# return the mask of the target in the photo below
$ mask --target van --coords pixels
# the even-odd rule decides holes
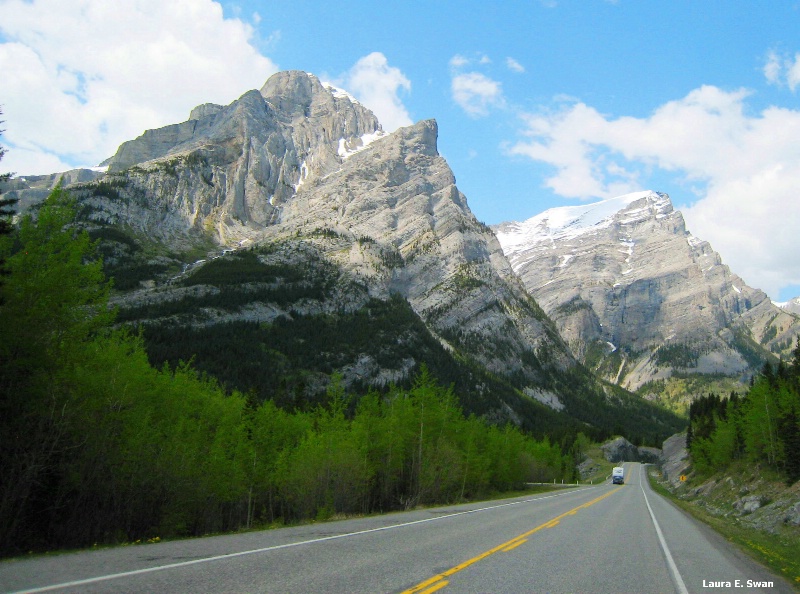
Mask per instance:
[[[612,471],[612,484],[624,484],[624,467],[614,467]]]

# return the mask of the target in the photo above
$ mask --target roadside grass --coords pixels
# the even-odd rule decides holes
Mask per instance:
[[[679,498],[658,480],[653,478],[648,471],[648,479],[653,490],[665,497],[695,518],[705,523],[757,561],[781,575],[800,593],[800,543],[794,535],[788,537],[782,534],[777,535],[745,527],[736,523],[736,519],[730,516],[724,517],[713,515],[706,510],[690,501]]]

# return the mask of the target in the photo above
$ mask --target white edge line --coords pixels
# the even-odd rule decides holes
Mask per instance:
[[[159,571],[237,557],[321,542],[366,534],[451,518],[457,516],[469,514],[552,498],[578,492],[571,490],[566,492],[471,510],[460,512],[398,524],[319,538],[257,549],[231,553],[176,563],[112,574],[35,588],[12,592],[9,594],[31,594],[84,585]]]
[[[651,518],[662,549],[665,555],[668,566],[677,590],[681,594],[688,594],[688,591],[668,547],[658,522],[650,505],[642,483],[642,473],[644,467],[640,465],[640,488],[642,492]]]

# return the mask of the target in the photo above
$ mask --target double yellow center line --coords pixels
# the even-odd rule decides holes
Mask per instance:
[[[498,552],[506,552],[512,550],[526,542],[529,536],[545,528],[552,528],[559,524],[560,520],[568,516],[575,515],[580,509],[587,508],[623,488],[619,487],[588,502],[574,508],[514,538],[452,568],[434,576],[403,592],[402,594],[430,594],[448,585],[447,578],[464,569]]]

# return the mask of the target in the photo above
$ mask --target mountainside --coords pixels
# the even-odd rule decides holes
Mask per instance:
[[[800,315],[800,297],[796,297],[786,302],[775,304],[779,307],[791,313]]]
[[[121,321],[141,326],[154,362],[195,359],[193,364],[231,386],[294,405],[322,397],[330,373],[341,373],[346,384],[367,388],[408,381],[424,362],[440,377],[455,384],[467,409],[500,421],[509,420],[540,429],[577,418],[607,432],[618,427],[652,437],[681,423],[619,389],[600,385],[573,357],[551,321],[521,285],[490,228],[476,221],[445,160],[437,153],[437,124],[430,119],[386,135],[373,114],[346,93],[304,72],[282,72],[271,77],[260,91],[250,91],[227,107],[208,104],[196,108],[187,122],[149,131],[124,145],[107,162],[106,176],[69,185],[94,236],[100,239],[108,273],[114,277]],[[42,191],[16,183],[16,196]]]
[[[551,209],[524,222],[508,222],[494,228],[507,257],[531,294],[554,321],[575,355],[607,380],[634,390],[658,391],[669,378],[731,378],[742,381],[760,369],[766,359],[790,352],[800,331],[799,318],[775,306],[762,291],[748,287],[741,278],[732,273],[708,243],[687,232],[682,214],[674,209],[668,195],[649,191],[625,195],[593,204]]]

